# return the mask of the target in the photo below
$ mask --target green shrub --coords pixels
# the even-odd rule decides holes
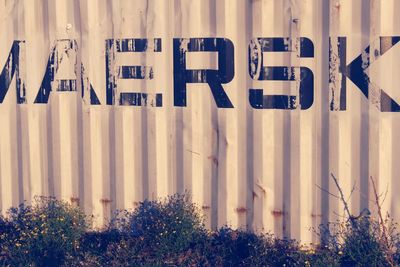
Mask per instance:
[[[192,244],[196,243],[198,239],[204,236],[206,232],[203,222],[197,207],[191,202],[187,195],[174,195],[163,201],[143,201],[132,214],[130,218],[129,231],[132,236],[140,238],[143,249],[153,251],[163,255],[170,253],[178,253],[188,249]]]
[[[348,223],[343,235],[344,242],[342,246],[342,256],[340,261],[342,265],[349,266],[390,266],[386,258],[384,249],[379,239],[378,225],[372,220],[368,218],[361,218],[361,219],[352,224]]]
[[[249,232],[238,230],[234,230],[228,227],[223,227],[211,236],[211,241],[206,251],[205,252],[208,260],[214,264],[229,266],[239,266],[250,262],[254,265],[255,257],[260,257],[259,252],[264,253],[264,248],[268,246],[266,239]]]
[[[60,201],[50,197],[36,197],[32,205],[21,204],[18,208],[13,208],[8,211],[8,215],[7,224],[14,230],[6,232],[2,232],[7,240],[4,245],[3,250],[7,252],[8,262],[12,265],[20,265],[25,266],[33,264],[36,266],[58,266],[62,264],[67,255],[73,255],[79,248],[79,241],[82,235],[87,230],[87,224],[83,212],[77,207],[75,207],[63,201]]]
[[[73,255],[67,255],[64,262],[63,267],[100,267],[105,266],[102,260],[102,257],[99,256],[91,253],[92,252],[81,251],[81,253],[77,253]]]
[[[93,232],[88,232],[83,235],[80,242],[80,246],[85,249],[85,251],[96,255],[100,255],[104,254],[107,250],[108,246],[111,244],[120,242],[122,239],[126,238],[124,234],[112,229],[110,230],[99,231]]]
[[[207,232],[204,225],[203,220],[197,207],[192,203],[187,195],[180,195],[176,194],[163,200],[144,201],[131,213],[125,212],[119,213],[117,219],[113,220],[110,228],[118,230],[122,234],[127,235],[120,242],[111,244],[108,248],[108,253],[113,263],[125,264],[127,261],[131,264],[136,264],[145,258],[153,264],[169,262],[174,262],[177,255],[184,253],[193,248],[207,238]],[[114,259],[113,257],[118,254],[119,256]]]
[[[357,219],[351,218],[349,221],[345,222],[332,223],[325,227],[322,227],[321,234],[325,239],[325,249],[318,251],[317,255],[321,261],[321,255],[325,254],[331,259],[332,265],[330,266],[391,266],[387,259],[387,250],[382,239],[382,234],[379,222],[368,216],[364,217],[360,217]]]
[[[293,240],[287,239],[278,239],[269,234],[257,235],[248,231],[236,230],[227,227],[223,227],[216,232],[212,237],[212,244],[208,252],[208,257],[213,262],[222,266],[303,266],[307,264],[308,258],[307,254],[301,250],[299,244]]]
[[[362,216],[356,220],[352,218],[346,223],[330,224],[321,228],[319,233],[324,242],[321,246],[305,249],[296,240],[279,239],[270,234],[255,234],[245,230],[239,230],[223,227],[214,233],[206,230],[198,208],[192,203],[187,195],[174,195],[162,200],[144,201],[132,212],[119,212],[105,231],[89,231],[84,214],[79,208],[53,198],[40,197],[35,199],[32,205],[21,205],[17,208],[10,209],[6,217],[0,216],[0,266],[155,266],[391,266],[393,262],[400,263],[400,239],[394,227],[382,228],[382,224],[368,216]],[[397,246],[397,250],[392,249]]]
[[[308,249],[308,250],[304,252],[307,254],[307,258],[305,266],[319,266],[323,267],[327,266],[332,267],[341,266],[340,261],[340,255],[333,251],[327,248],[318,246],[314,249]]]
[[[135,238],[125,238],[127,239],[122,239],[118,242],[109,244],[106,252],[103,256],[103,261],[104,265],[111,266],[142,266],[150,263],[154,264],[161,259],[155,257],[142,249]]]
[[[80,240],[80,249],[76,251],[76,253],[72,255],[69,255],[64,264],[65,267],[83,266],[116,266],[108,264],[111,258],[116,256],[118,259],[120,251],[115,251],[116,255],[107,253],[111,248],[125,240],[126,236],[122,233],[114,229],[110,229],[102,231],[90,231],[83,234]]]
[[[7,262],[10,257],[10,251],[9,244],[10,244],[9,240],[12,236],[15,231],[14,225],[7,220],[7,219],[0,215],[0,249],[1,247],[0,254],[0,266],[6,265]]]

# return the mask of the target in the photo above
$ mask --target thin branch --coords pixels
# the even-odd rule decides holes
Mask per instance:
[[[371,180],[374,193],[375,199],[375,204],[377,205],[378,213],[379,218],[381,222],[381,225],[383,228],[383,230],[386,237],[386,231],[385,233],[386,227],[384,226],[384,222],[382,214],[380,202],[379,200],[380,196],[378,194],[376,186],[374,179],[370,175],[370,180]]]
[[[389,185],[387,183],[386,189],[383,200],[382,201],[380,204],[381,204],[382,206],[385,201],[388,193],[389,187],[388,189]]]
[[[346,216],[344,215],[342,215],[334,211],[333,210],[333,214],[337,216],[342,218],[346,218]]]
[[[339,196],[335,195],[327,190],[323,188],[317,184],[315,184],[319,189],[332,196],[338,199],[339,199]]]
[[[380,196],[382,196],[378,194],[375,182],[372,176],[370,176],[370,179],[372,184],[373,192],[374,190],[375,202],[378,210],[378,214],[380,221],[380,225],[382,229],[382,235],[384,239],[386,250],[388,253],[389,251],[388,258],[389,263],[391,266],[395,266],[393,262],[393,258],[391,254],[390,255],[390,250],[389,239],[388,239],[386,226],[382,215],[382,210],[380,202]]]
[[[352,195],[356,188],[356,182],[354,182],[353,187],[347,200],[347,203],[349,201]]]
[[[353,223],[352,217],[353,219],[353,217],[350,212],[347,201],[345,200],[343,192],[340,186],[336,177],[331,173],[331,177],[332,177],[340,194],[340,198],[344,205],[344,208],[347,214],[352,223]]]

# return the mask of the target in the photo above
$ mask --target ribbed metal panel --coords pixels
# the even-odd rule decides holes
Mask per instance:
[[[365,208],[374,209],[369,176],[376,180],[379,192],[387,193],[383,208],[399,221],[400,215],[399,195],[395,193],[398,186],[400,143],[395,142],[400,125],[400,115],[395,105],[382,98],[383,93],[400,102],[398,75],[400,52],[396,37],[400,35],[400,2],[396,0],[81,0],[0,0],[0,70],[5,80],[0,80],[1,92],[8,92],[0,105],[0,207],[3,211],[37,195],[52,195],[81,205],[88,214],[93,214],[95,226],[102,226],[116,209],[132,208],[140,201],[189,191],[204,212],[207,226],[214,229],[225,224],[292,237],[307,243],[318,239],[310,228],[342,217],[343,207],[336,197],[337,191],[330,173],[338,178],[354,215]],[[174,59],[177,55],[174,45],[176,38],[224,38],[234,45],[234,78],[222,86],[234,108],[218,108],[208,83],[187,83],[187,106],[177,106],[174,79],[178,78]],[[289,52],[258,51],[264,66],[293,66],[293,81],[269,81],[251,76],[254,61],[250,61],[253,44],[259,50],[260,43],[253,38],[284,38]],[[249,89],[263,89],[265,94],[298,95],[294,109],[258,109],[249,103]],[[216,52],[185,52],[186,69],[217,69],[221,66]],[[313,72],[313,83],[314,100],[311,106],[304,109],[299,94],[302,78],[300,66]],[[312,41],[313,56],[301,56],[302,43],[305,39]],[[13,62],[18,48],[18,70],[11,76]],[[361,63],[350,70],[346,67],[360,55]],[[47,101],[46,75],[50,75],[51,92]],[[128,39],[148,39],[145,48]],[[124,70],[119,66],[147,66],[142,71],[129,67]],[[127,92],[146,93],[133,95],[129,99],[120,96]],[[363,93],[357,81],[367,84],[367,93]],[[106,96],[108,88],[115,88],[114,94]],[[225,58],[228,66],[232,57]],[[369,45],[369,51],[362,53]]]

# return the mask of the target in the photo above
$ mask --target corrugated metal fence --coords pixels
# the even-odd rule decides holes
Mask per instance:
[[[395,193],[398,186],[400,144],[395,139],[400,126],[398,78],[400,49],[396,45],[400,31],[400,1],[394,0],[119,0],[0,0],[0,186],[0,208],[4,210],[36,195],[52,195],[80,204],[88,214],[94,214],[96,226],[101,226],[115,209],[131,208],[146,197],[152,199],[188,190],[205,213],[207,226],[214,228],[226,224],[293,237],[305,242],[315,241],[316,237],[310,229],[324,222],[340,219],[344,208],[334,196],[337,190],[329,174],[337,176],[354,214],[367,207],[374,209],[369,176],[376,180],[379,192],[387,193],[383,208],[400,222],[400,194]]]

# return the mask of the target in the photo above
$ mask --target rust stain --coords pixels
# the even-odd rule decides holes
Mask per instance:
[[[246,213],[247,211],[248,210],[244,207],[238,207],[237,209],[236,207],[236,212],[239,213]]]
[[[311,214],[311,217],[314,217],[312,218],[317,217],[322,217],[322,214],[313,214],[315,213]]]
[[[100,202],[105,205],[106,205],[112,202],[112,200],[106,198],[102,198],[101,200],[100,198]]]
[[[274,217],[278,217],[283,216],[284,212],[281,210],[274,210],[271,212]]]
[[[203,205],[201,208],[204,210],[207,210],[211,208],[211,207],[207,205]]]
[[[72,204],[77,204],[75,205],[79,206],[79,198],[77,197],[70,197],[70,200]]]

